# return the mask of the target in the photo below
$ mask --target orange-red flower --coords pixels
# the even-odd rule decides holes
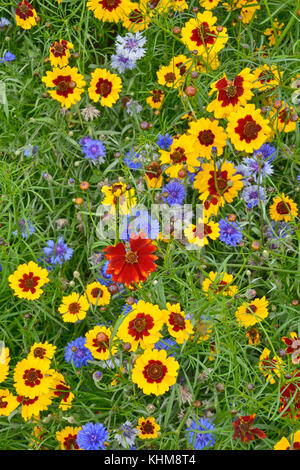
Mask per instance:
[[[261,430],[257,428],[252,427],[253,422],[256,415],[254,413],[253,415],[243,416],[240,417],[232,423],[234,428],[234,432],[233,439],[241,438],[241,442],[249,442],[257,437],[258,439],[262,439],[267,437],[265,433]]]

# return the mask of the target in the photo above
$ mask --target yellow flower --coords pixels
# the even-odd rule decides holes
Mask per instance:
[[[19,403],[16,397],[11,394],[9,390],[5,389],[7,390],[0,390],[0,416],[9,416],[19,405]]]
[[[175,338],[178,344],[183,344],[189,337],[193,332],[193,326],[190,320],[186,318],[185,312],[181,310],[180,303],[174,304],[167,303],[166,306],[167,309],[162,311],[162,313],[165,318],[166,323],[168,328],[169,334]]]
[[[91,351],[93,357],[97,359],[103,360],[107,360],[110,356],[116,354],[117,350],[116,346],[111,346],[111,350],[109,350],[109,346],[111,334],[111,330],[104,326],[97,325],[93,329],[88,331],[85,335],[87,339],[85,346]]]
[[[203,158],[208,160],[212,159],[212,153],[214,147],[216,150],[216,155],[220,157],[223,153],[223,150],[226,145],[226,133],[222,127],[218,125],[218,120],[212,121],[207,118],[200,118],[199,120],[190,122],[189,127],[188,133],[192,138],[192,145],[194,145],[194,149],[197,154]]]
[[[212,221],[208,221],[207,216],[204,220],[201,218],[198,219],[198,225],[191,224],[184,229],[184,234],[187,239],[189,243],[194,244],[200,247],[206,246],[209,242],[209,238],[215,241],[220,235],[219,224]]]
[[[146,418],[142,417],[138,419],[138,424],[137,428],[139,431],[138,437],[142,439],[150,439],[157,438],[158,436],[158,431],[160,431],[160,427],[156,422],[154,417],[150,417]]]
[[[261,299],[257,298],[250,302],[244,302],[238,309],[235,314],[236,318],[239,323],[239,326],[243,326],[247,328],[256,324],[260,322],[268,316],[268,302],[264,295]]]
[[[148,28],[149,22],[149,17],[145,13],[144,9],[138,3],[134,2],[130,4],[130,8],[127,13],[122,20],[123,26],[131,32],[135,33],[138,31],[142,31]]]
[[[17,25],[22,27],[22,28],[27,30],[30,29],[37,24],[37,15],[36,11],[32,6],[27,0],[22,0],[17,6],[15,15],[16,23]]]
[[[56,350],[56,346],[54,346],[47,341],[44,343],[34,343],[34,344],[31,348],[29,353],[27,357],[29,359],[39,358],[43,360],[51,360],[54,356]]]
[[[147,104],[153,109],[160,109],[160,108],[162,105],[165,95],[162,90],[158,89],[154,89],[152,90],[151,91],[151,95],[148,97],[146,99]]]
[[[271,90],[273,88],[278,86],[281,80],[281,73],[275,65],[267,66],[269,65],[265,64],[257,68],[252,72],[254,78],[253,83],[253,87],[259,91],[259,92],[263,92]]]
[[[280,377],[282,373],[282,368],[281,364],[283,364],[283,361],[277,356],[273,356],[273,358],[271,361],[270,357],[270,352],[271,352],[268,348],[264,348],[264,349],[259,359],[259,368],[263,374],[265,376],[267,381],[270,381],[270,384],[274,384],[275,380],[274,376],[276,376]]]
[[[14,375],[15,388],[18,394],[19,395],[31,398],[49,393],[49,391],[53,383],[53,375],[54,371],[50,369],[50,361],[40,359],[41,358],[28,359],[24,359],[16,364]]]
[[[257,10],[258,10],[261,8],[257,1],[258,0],[255,0],[251,3],[247,1],[246,5],[241,8],[240,13],[240,14],[242,18],[242,22],[245,24],[249,24]]]
[[[145,178],[147,185],[148,189],[157,189],[161,187],[163,182],[163,179],[162,172],[160,164],[156,161],[153,161],[147,166],[146,170],[144,178]]]
[[[10,286],[14,291],[14,295],[20,298],[23,298],[29,300],[34,300],[39,298],[43,293],[42,289],[43,285],[49,282],[47,270],[39,267],[35,262],[31,261],[27,264],[19,265],[17,269],[13,274],[8,277],[8,279]]]
[[[194,173],[196,168],[200,166],[200,162],[194,148],[193,143],[190,137],[184,134],[184,135],[174,138],[170,148],[168,151],[164,150],[160,150],[160,158],[161,164],[168,164],[169,166],[164,172],[171,178],[177,178],[179,177],[178,173],[183,169],[187,169],[189,172]]]
[[[264,35],[268,36],[269,45],[273,47],[276,43],[276,41],[275,32],[277,37],[278,38],[280,37],[282,28],[284,27],[284,23],[279,23],[278,19],[276,17],[273,21],[274,27],[275,27],[275,31],[274,33],[274,28],[272,27],[268,28],[264,31]]]
[[[246,331],[246,335],[248,338],[248,344],[250,345],[255,344],[253,345],[260,344],[260,338],[258,330],[255,328],[250,328],[250,329]]]
[[[79,427],[76,427],[68,426],[61,430],[62,431],[57,431],[56,434],[56,438],[58,441],[60,445],[60,449],[63,450],[80,450],[80,449],[77,443],[77,436],[78,432],[83,428]]]
[[[51,71],[46,71],[46,76],[42,77],[42,80],[48,88],[57,88],[54,90],[49,90],[49,93],[52,98],[60,103],[62,107],[69,108],[75,103],[80,101],[82,93],[84,92],[84,86],[87,84],[84,80],[82,75],[78,73],[77,67],[72,67],[68,66],[61,68],[56,67]]]
[[[129,0],[88,0],[86,5],[87,5],[88,10],[92,10],[96,18],[104,22],[117,22],[124,19],[128,14],[130,12],[131,4]]]
[[[100,101],[101,106],[111,107],[118,101],[120,92],[122,89],[122,83],[121,78],[117,75],[110,72],[106,69],[96,68],[93,73],[92,71],[90,85],[88,91],[90,98],[96,103]]]
[[[85,295],[81,296],[75,292],[71,294],[62,298],[62,303],[58,309],[59,313],[62,314],[63,321],[73,323],[77,322],[78,320],[82,320],[86,317],[86,313],[90,307],[89,303]]]
[[[180,85],[180,72],[179,68],[176,67],[174,63],[170,65],[160,67],[156,74],[157,74],[158,83],[161,85],[171,88],[178,88]]]
[[[24,421],[27,421],[33,417],[38,418],[41,411],[47,410],[52,401],[50,393],[47,393],[31,398],[23,396],[18,396],[18,402],[22,404],[21,416],[23,417]]]
[[[291,435],[290,437],[291,445],[287,438],[283,437],[274,445],[274,450],[299,450],[300,448],[300,431],[296,431],[295,434]]]
[[[116,208],[118,205],[119,211],[122,215],[127,215],[131,208],[135,206],[137,201],[134,188],[127,190],[127,184],[120,182],[114,184],[111,186],[104,186],[101,188],[101,192],[104,193],[105,197],[102,203],[105,206],[109,206],[111,214],[115,214]]]
[[[206,10],[210,10],[216,7],[217,7],[220,2],[220,0],[199,0],[200,6],[204,8]]]
[[[267,140],[271,132],[271,128],[269,126],[269,121],[263,118],[259,109],[256,109],[254,104],[247,104],[244,108],[240,108],[228,116],[227,134],[237,151],[244,151],[248,153],[252,153],[255,150],[259,149]]]
[[[170,387],[176,383],[176,379],[178,374],[179,364],[173,357],[167,357],[167,354],[165,350],[155,350],[146,349],[142,355],[137,358],[135,365],[132,371],[132,381],[140,387],[145,395],[153,394],[157,396],[162,395],[168,391]]]
[[[211,271],[208,276],[203,282],[202,287],[204,292],[210,294],[217,294],[215,295],[221,294],[224,296],[228,296],[233,297],[237,293],[238,289],[237,285],[232,285],[233,277],[232,275],[225,272],[220,273]]]
[[[111,295],[107,287],[103,285],[99,282],[94,282],[92,283],[87,285],[85,294],[86,293],[88,300],[92,305],[99,306],[107,305],[110,303]]]
[[[293,218],[298,216],[298,209],[296,203],[290,198],[283,193],[282,192],[281,196],[276,196],[278,197],[273,198],[273,203],[269,209],[271,219],[275,221],[281,221],[288,222],[292,220]]]
[[[52,66],[57,67],[63,67],[67,65],[68,65],[69,59],[71,54],[70,53],[70,49],[73,49],[74,45],[69,42],[65,40],[61,39],[59,41],[55,41],[51,46],[49,50],[50,52],[50,62]]]
[[[144,349],[154,348],[154,345],[161,337],[160,331],[164,323],[163,313],[158,306],[141,300],[132,305],[132,309],[125,317],[118,330],[117,335],[124,343],[129,343],[131,346],[130,351],[136,351],[139,344]]]
[[[66,385],[66,383],[63,375],[60,373],[56,371],[53,376],[54,380],[52,385],[51,396],[53,398],[57,397],[61,398],[60,406],[58,407],[64,411],[72,407],[71,406],[71,405],[74,398],[74,394],[70,391],[70,387]]]
[[[0,349],[0,383],[1,383],[7,378],[9,370],[9,363],[11,359],[10,357],[9,348],[6,347],[5,349],[4,347]]]
[[[298,121],[298,117],[295,108],[284,103],[279,109],[272,108],[270,112],[269,117],[273,129],[279,132],[292,132],[296,130],[296,122]]]

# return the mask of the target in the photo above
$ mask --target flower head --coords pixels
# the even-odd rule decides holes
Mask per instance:
[[[43,293],[42,289],[43,285],[49,282],[48,275],[48,271],[44,269],[39,267],[35,262],[31,261],[27,264],[20,265],[14,273],[10,275],[8,279],[10,286],[14,291],[14,293],[17,297],[22,298],[29,300],[34,300],[39,298]]]
[[[78,431],[77,436],[77,443],[80,448],[84,450],[105,450],[104,443],[108,441],[109,434],[107,430],[102,423],[87,423]]]
[[[79,142],[81,146],[82,153],[84,154],[85,158],[90,159],[94,162],[102,163],[104,162],[104,158],[106,154],[106,150],[105,146],[101,140],[99,140],[93,139],[88,136],[83,138],[79,140]]]
[[[228,246],[236,247],[241,240],[242,240],[243,236],[241,229],[241,228],[238,223],[234,222],[230,222],[226,216],[226,219],[221,219],[219,220],[219,224],[220,234],[219,239],[223,242]]]
[[[235,420],[232,424],[234,428],[234,433],[233,438],[235,441],[238,437],[242,442],[249,442],[257,437],[258,439],[262,439],[267,437],[265,433],[261,430],[257,428],[253,428],[252,425],[256,415],[254,414],[247,416],[242,416]]]
[[[52,240],[47,241],[47,246],[43,248],[43,250],[46,256],[50,258],[50,263],[54,265],[60,265],[71,258],[73,254],[73,249],[68,247],[66,243],[64,243],[63,238],[64,237],[58,237],[60,238],[56,242]]]
[[[62,68],[55,67],[52,71],[47,71],[45,76],[42,79],[48,88],[55,88],[55,90],[50,90],[49,93],[52,98],[59,102],[60,102],[61,106],[68,109],[75,103],[80,101],[82,93],[84,92],[84,87],[86,83],[83,79],[83,77],[78,71],[77,67],[70,67],[68,65]]]
[[[182,204],[185,198],[185,186],[178,181],[174,180],[173,180],[162,188],[162,197],[163,201],[167,202],[170,206],[178,204]]]
[[[213,447],[215,443],[215,437],[213,432],[214,430],[214,426],[209,420],[204,418],[201,418],[196,421],[192,421],[192,422],[189,428],[187,428],[185,435],[188,439],[189,445],[193,448],[191,449],[201,450],[209,447]]]
[[[68,344],[65,349],[65,358],[66,362],[74,364],[75,367],[80,368],[84,365],[87,365],[87,361],[94,360],[90,350],[86,346],[86,338],[79,337],[69,343]]]

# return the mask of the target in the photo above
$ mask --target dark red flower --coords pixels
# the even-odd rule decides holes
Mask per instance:
[[[280,390],[280,401],[281,405],[280,410],[280,414],[284,409],[283,417],[287,416],[291,418],[300,419],[300,372],[293,372],[293,378],[291,382],[284,385]]]
[[[233,439],[241,438],[241,442],[249,442],[257,437],[258,439],[262,439],[267,437],[265,433],[261,430],[257,428],[252,428],[253,421],[256,415],[254,414],[252,415],[239,417],[237,420],[233,421],[234,431]]]
[[[139,235],[138,237],[132,237],[130,240],[130,248],[128,248],[121,242],[114,246],[109,246],[104,249],[105,257],[110,261],[106,273],[112,275],[112,282],[125,283],[127,287],[135,283],[144,282],[148,277],[150,272],[156,271],[157,267],[153,261],[159,258],[153,254],[157,248],[152,243],[152,241]]]

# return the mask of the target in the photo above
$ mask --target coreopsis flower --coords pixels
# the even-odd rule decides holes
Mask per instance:
[[[88,0],[86,5],[87,5],[88,10],[92,10],[96,18],[104,22],[118,22],[126,17],[130,11],[131,5],[129,0]]]
[[[101,189],[101,192],[104,193],[105,197],[101,203],[105,206],[110,206],[110,212],[114,214],[118,206],[119,213],[123,215],[127,215],[130,209],[136,205],[137,200],[135,196],[135,192],[134,188],[127,189],[126,183],[119,182],[112,185],[113,186],[108,186],[104,185]]]
[[[58,397],[62,400],[61,401],[59,407],[61,409],[64,411],[69,409],[73,405],[71,405],[74,398],[74,394],[70,391],[70,387],[66,384],[64,376],[60,373],[59,372],[55,372],[52,387],[51,393],[53,398]]]
[[[39,267],[35,262],[31,261],[27,264],[23,264],[18,266],[17,270],[11,275],[8,278],[9,283],[11,288],[14,292],[14,295],[20,298],[30,300],[34,300],[39,298],[43,293],[42,287],[49,282],[47,270]]]
[[[242,18],[242,22],[245,24],[249,24],[257,10],[260,10],[261,7],[260,6],[256,0],[251,1],[247,0],[246,4],[245,5],[241,7],[240,14]]]
[[[192,142],[189,136],[184,134],[174,139],[169,150],[160,150],[160,158],[161,164],[165,165],[165,164],[169,165],[164,172],[171,178],[178,178],[178,173],[183,169],[187,169],[190,173],[194,173],[196,168],[199,167],[200,162],[199,161]]]
[[[251,90],[253,87],[253,76],[249,68],[245,68],[232,80],[228,79],[225,73],[222,78],[214,82],[210,85],[211,89],[209,95],[217,93],[216,99],[209,103],[206,109],[209,112],[213,112],[217,119],[225,118],[233,112],[237,111],[240,106],[245,106],[250,99],[252,98],[253,94]]]
[[[285,349],[287,355],[291,354],[292,362],[294,364],[298,364],[300,361],[300,339],[295,331],[290,333],[290,338],[286,337],[282,337],[282,341],[286,344],[287,348]]]
[[[192,18],[186,23],[182,29],[182,41],[191,52],[195,50],[198,52],[198,56],[204,57],[206,62],[210,62],[217,54],[217,53],[223,49],[228,40],[227,28],[223,27],[219,27],[216,25],[217,19],[212,13],[211,11],[206,11],[202,13],[198,13],[196,18]]]
[[[97,325],[86,333],[86,347],[91,351],[92,355],[95,359],[103,360],[107,360],[110,356],[115,354],[117,352],[117,348],[113,345],[110,349],[109,342],[110,344],[111,330],[104,326]]]
[[[217,215],[220,205],[221,207],[222,200],[220,195],[208,195],[206,199],[202,200],[202,201],[204,208],[204,216],[207,220],[208,219],[213,215]]]
[[[298,211],[297,204],[290,198],[283,193],[282,192],[281,196],[277,196],[273,198],[273,202],[269,209],[270,216],[272,220],[276,221],[281,221],[288,222],[298,215]]]
[[[85,295],[80,296],[80,294],[74,292],[70,295],[62,297],[62,302],[58,309],[59,312],[62,316],[64,322],[74,323],[78,321],[83,320],[86,316],[86,314],[90,307],[90,305]]]
[[[177,68],[179,70],[180,80],[179,85],[183,85],[187,76],[188,72],[190,72],[193,70],[197,70],[197,66],[193,63],[192,59],[182,54],[173,57],[170,62],[169,66],[173,68]]]
[[[257,428],[252,427],[256,414],[246,416],[242,416],[232,422],[234,429],[234,433],[233,438],[235,441],[238,437],[242,442],[246,442],[248,443],[256,438],[263,439],[267,437],[265,433],[261,430]]]
[[[153,254],[157,249],[150,239],[141,238],[140,234],[137,238],[131,238],[128,247],[121,242],[114,246],[109,246],[104,249],[105,257],[110,261],[107,269],[107,273],[112,275],[113,282],[125,283],[127,287],[134,283],[144,282],[148,277],[150,272],[156,271],[157,267],[154,262],[157,258],[157,256]]]
[[[140,417],[138,421],[138,425],[137,428],[139,431],[138,437],[141,439],[153,439],[158,437],[158,432],[160,431],[160,427],[156,422],[156,421],[154,417],[143,418],[145,417]]]
[[[149,23],[149,19],[141,7],[139,3],[135,2],[130,2],[130,7],[125,16],[123,16],[122,21],[123,26],[134,33],[138,31],[142,31],[148,28]]]
[[[110,73],[107,69],[97,68],[92,72],[91,77],[92,77],[88,91],[90,98],[96,103],[100,101],[101,106],[111,107],[118,101],[120,92],[122,88],[122,83],[121,79],[118,75]]]
[[[226,133],[222,127],[218,125],[219,123],[217,120],[213,121],[207,118],[200,118],[199,120],[190,122],[189,125],[188,135],[192,137],[192,143],[194,147],[194,151],[201,157],[205,158],[208,160],[212,159],[212,152],[214,151],[217,156],[221,156],[223,154],[223,150],[226,145],[226,140],[227,136]]]
[[[255,328],[250,328],[250,329],[246,331],[246,335],[248,338],[248,344],[251,345],[253,344],[254,345],[260,344],[260,338],[258,330]]]
[[[269,116],[272,127],[274,131],[283,132],[294,132],[296,129],[296,125],[298,118],[295,108],[285,103],[283,103],[281,107],[277,109],[273,107],[270,112]]]
[[[9,364],[11,359],[10,356],[9,348],[5,347],[1,347],[0,352],[0,383],[1,383],[7,378],[9,370]]]
[[[166,303],[166,310],[163,310],[163,317],[165,317],[165,321],[170,335],[175,338],[178,344],[183,344],[189,337],[193,332],[193,326],[190,320],[186,316],[185,312],[181,310],[180,303],[174,304]]]
[[[296,431],[295,434],[290,435],[290,442],[286,437],[282,437],[274,446],[274,450],[300,450],[300,431]]]
[[[275,45],[276,43],[276,37],[279,38],[281,34],[281,30],[283,29],[284,25],[284,23],[279,23],[278,19],[276,18],[274,18],[273,23],[274,27],[266,28],[265,32],[264,30],[264,35],[268,37],[269,44],[271,47]],[[274,30],[275,28],[275,32]]]
[[[50,361],[39,359],[41,358],[27,358],[29,359],[24,359],[17,363],[14,372],[14,376],[15,388],[18,394],[32,399],[41,395],[48,394],[54,379],[53,374],[54,370],[50,370]]]
[[[204,8],[206,10],[210,10],[216,7],[217,7],[220,2],[220,0],[199,0],[200,6]]]
[[[271,351],[267,348],[264,348],[264,349],[259,359],[259,368],[263,374],[266,378],[266,381],[269,381],[270,385],[275,383],[275,376],[280,377],[282,372],[282,365],[280,365],[284,362],[277,356],[273,356],[272,360],[270,355]]]
[[[249,303],[250,302],[245,302],[239,307],[235,314],[237,320],[240,326],[247,328],[256,324],[260,322],[268,316],[268,302],[264,295],[261,299],[257,298],[253,300]]]
[[[96,306],[100,306],[107,305],[110,303],[111,295],[107,287],[99,282],[98,283],[97,281],[87,285],[86,290],[85,292],[89,302],[93,305]]]
[[[200,198],[204,203],[204,210],[208,211],[206,206],[205,208],[205,203],[210,200],[212,202],[215,198],[215,207],[217,204],[224,206],[225,202],[232,202],[235,197],[237,197],[238,192],[243,188],[242,175],[237,173],[234,165],[230,162],[224,161],[223,163],[215,166],[213,163],[204,163],[202,166],[202,170],[196,176],[194,182],[194,187],[200,191]]]
[[[299,420],[300,416],[300,371],[295,371],[292,373],[292,377],[289,382],[283,385],[280,389],[280,403],[281,405],[279,410],[283,417],[287,416],[291,419]]]
[[[68,426],[66,427],[60,431],[56,431],[56,438],[60,445],[60,449],[63,450],[80,450],[79,446],[77,443],[77,438],[78,432],[83,428],[79,427],[76,427]]]
[[[194,244],[200,247],[202,247],[209,244],[209,239],[216,240],[220,235],[219,224],[211,220],[204,216],[204,219],[200,218],[198,220],[198,225],[190,224],[184,229],[184,234],[190,244]]]
[[[252,70],[253,78],[253,88],[257,89],[257,91],[262,92],[270,91],[272,89],[278,86],[282,78],[282,74],[279,70],[277,66],[272,64],[270,67],[266,64],[260,66],[253,71]]]
[[[40,412],[48,409],[49,405],[51,405],[52,401],[51,397],[51,393],[49,391],[44,394],[38,395],[32,398],[20,395],[17,397],[18,403],[21,404],[21,415],[24,421],[29,421],[32,417],[39,418]]]
[[[9,416],[19,405],[19,403],[16,396],[14,396],[7,388],[6,390],[0,389],[0,416]]]
[[[225,296],[233,297],[237,293],[238,289],[237,285],[232,285],[233,279],[233,275],[223,272],[220,273],[211,271],[206,279],[202,282],[202,288],[206,295],[217,294],[221,294]]]
[[[153,349],[155,343],[163,336],[159,333],[165,321],[164,318],[164,312],[160,310],[158,306],[151,303],[141,300],[132,306],[131,311],[126,315],[117,332],[117,336],[125,343],[129,343],[131,347],[129,351],[136,351],[139,345],[143,349]]]
[[[37,24],[37,15],[36,11],[32,6],[27,0],[22,0],[17,6],[15,14],[16,24],[26,30],[30,29]]]
[[[27,357],[29,359],[34,358],[32,359],[37,358],[48,361],[51,360],[54,356],[56,350],[56,346],[53,345],[47,341],[43,343],[35,343],[31,346],[30,351]]]
[[[75,103],[80,101],[82,93],[84,92],[84,87],[86,83],[83,78],[83,77],[78,71],[78,67],[71,67],[67,65],[67,66],[60,68],[56,67],[51,71],[46,71],[46,76],[42,77],[42,80],[48,88],[55,88],[55,90],[50,90],[48,91],[51,97],[57,101],[60,102],[61,106],[68,109]]]
[[[155,349],[151,350],[147,348],[142,355],[137,358],[135,365],[132,371],[132,381],[142,389],[144,394],[148,395],[153,394],[157,396],[162,395],[168,391],[170,387],[176,383],[177,375],[178,375],[179,363],[172,357],[167,357],[167,353],[163,349],[159,351]]]
[[[51,45],[49,50],[50,54],[49,56],[51,65],[54,67],[64,67],[69,64],[70,53],[70,49],[73,49],[73,44],[68,41],[61,39],[58,41],[56,41]]]
[[[157,189],[161,187],[163,182],[162,170],[160,164],[156,161],[155,160],[148,164],[146,168],[145,173],[145,178],[147,185],[148,189]]]
[[[176,12],[181,12],[187,9],[188,9],[189,5],[188,4],[185,0],[172,0],[169,2],[167,2],[167,4],[170,8]],[[217,0],[213,0],[215,1]]]
[[[171,65],[163,66],[159,67],[161,68],[156,72],[158,83],[169,88],[178,88],[180,85],[180,70],[172,64]]]
[[[259,149],[269,138],[271,131],[268,120],[263,118],[260,110],[255,108],[255,104],[247,104],[244,108],[240,108],[235,112],[231,113],[228,117],[228,125],[226,130],[229,138],[237,151],[246,151],[247,153],[251,153],[255,150]]]
[[[162,90],[158,89],[154,89],[150,91],[150,96],[146,98],[146,101],[152,109],[160,109],[164,100],[165,96],[164,92]]]

